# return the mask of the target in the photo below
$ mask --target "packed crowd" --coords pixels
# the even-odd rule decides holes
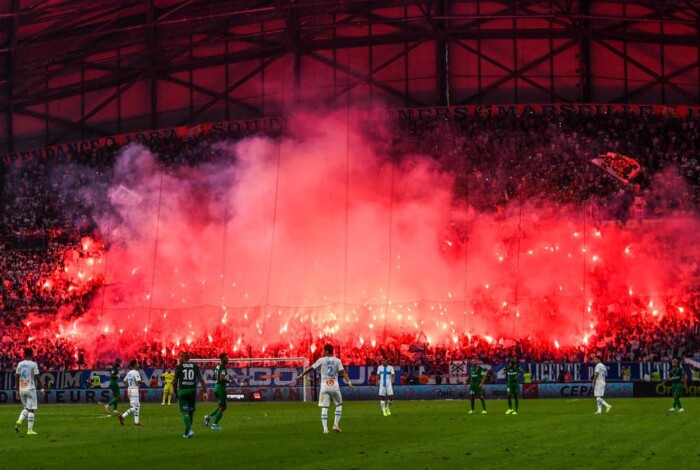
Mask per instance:
[[[674,213],[697,213],[700,202],[700,159],[700,122],[658,117],[645,118],[637,116],[598,116],[594,117],[564,116],[550,118],[534,115],[517,119],[498,117],[451,122],[437,120],[424,123],[407,122],[403,133],[396,134],[388,150],[397,155],[429,154],[458,176],[455,193],[466,197],[481,210],[496,211],[510,200],[520,197],[528,199],[545,197],[562,205],[570,203],[596,203],[602,211],[601,218],[625,221],[630,217],[634,196],[646,198],[646,216],[664,216]],[[619,183],[611,178],[594,177],[598,169],[589,164],[590,160],[607,152],[614,152],[635,157],[643,168],[631,188],[622,191]]]
[[[634,206],[643,200],[643,218],[685,215],[697,216],[700,205],[700,122],[675,118],[622,116],[574,117],[544,117],[535,115],[523,118],[497,117],[456,122],[436,121],[406,122],[392,134],[394,140],[376,139],[389,155],[426,154],[455,175],[454,200],[467,200],[479,210],[497,215],[508,202],[517,198],[546,199],[562,206],[583,204],[598,220],[617,220],[622,225],[636,215]],[[100,235],[93,220],[93,208],[104,203],[107,192],[87,193],[80,188],[107,182],[120,148],[112,145],[98,149],[86,149],[83,153],[49,161],[33,158],[0,164],[0,278],[1,368],[8,368],[17,361],[24,346],[30,343],[37,351],[38,362],[45,368],[58,369],[105,365],[105,351],[95,364],[85,364],[84,352],[73,346],[68,335],[48,335],[29,324],[27,319],[40,315],[79,316],[100,288],[100,278],[78,281],[65,276],[69,264],[94,255],[82,242],[87,236],[99,247]],[[614,315],[599,305],[597,335],[580,347],[558,348],[549,342],[465,337],[451,347],[422,344],[416,337],[394,338],[391,345],[341,348],[341,358],[348,364],[376,365],[383,354],[393,363],[446,362],[477,356],[496,364],[515,354],[529,361],[582,361],[599,352],[606,361],[635,360],[659,360],[700,353],[697,313],[700,309],[700,269],[697,259],[685,259],[682,264],[688,272],[685,281],[688,287],[682,304],[697,316],[684,319],[642,319],[628,315]],[[214,139],[199,135],[183,140],[146,142],[166,169],[222,158]],[[610,150],[635,157],[644,169],[629,188],[599,172],[588,160]],[[150,343],[138,349],[137,356],[145,366],[162,367],[174,363],[174,346]],[[234,349],[223,337],[214,342],[203,339],[187,346],[195,357],[215,357],[221,348]],[[265,351],[237,350],[231,356],[265,355],[272,357],[297,356],[300,352],[272,346]]]

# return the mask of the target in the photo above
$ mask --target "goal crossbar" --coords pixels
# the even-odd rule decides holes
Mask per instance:
[[[298,361],[304,364],[308,364],[308,358],[302,357],[294,357],[272,358],[269,357],[265,358],[229,358],[229,362],[287,362],[291,362]],[[190,359],[189,363],[190,362],[195,363],[202,363],[217,362],[221,359],[217,358],[211,359]]]

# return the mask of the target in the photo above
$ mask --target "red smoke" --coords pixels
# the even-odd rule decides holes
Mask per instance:
[[[61,329],[90,351],[128,348],[147,340],[173,346],[210,337],[224,348],[258,352],[275,344],[307,356],[310,340],[326,336],[343,345],[377,344],[424,333],[431,345],[454,345],[469,335],[514,339],[529,337],[563,345],[580,345],[596,332],[599,318],[606,315],[690,316],[682,304],[687,287],[683,283],[680,256],[699,258],[693,235],[699,231],[698,220],[667,220],[624,229],[611,222],[598,227],[584,218],[582,209],[513,200],[502,215],[478,213],[451,195],[455,176],[443,170],[430,158],[419,155],[390,156],[382,154],[377,143],[346,122],[342,113],[323,116],[299,115],[290,119],[288,132],[281,140],[253,137],[226,147],[228,162],[174,170],[163,170],[148,151],[136,146],[124,151],[116,167],[111,191],[114,216],[102,215],[99,228],[109,249],[93,257],[107,286],[98,290],[87,312],[76,322],[60,320]]]

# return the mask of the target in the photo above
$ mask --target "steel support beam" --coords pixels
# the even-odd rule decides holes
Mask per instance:
[[[661,2],[652,0],[625,0],[623,14],[604,14],[602,0],[486,0],[388,0],[381,2],[362,0],[173,0],[160,9],[156,0],[126,0],[118,3],[89,0],[53,0],[49,2],[8,1],[9,7],[0,12],[0,21],[7,32],[0,33],[0,112],[7,125],[1,136],[5,148],[16,148],[16,115],[26,115],[66,127],[51,132],[49,143],[71,138],[75,132],[100,135],[107,132],[98,125],[88,125],[107,105],[119,99],[127,88],[137,86],[148,94],[143,116],[154,129],[164,124],[157,97],[166,80],[210,98],[201,106],[193,107],[182,122],[192,123],[211,107],[225,104],[233,116],[238,112],[255,115],[263,112],[266,98],[255,101],[239,91],[252,80],[262,81],[271,78],[270,65],[289,55],[294,101],[299,100],[306,60],[318,61],[332,68],[333,78],[343,73],[352,80],[335,79],[336,98],[348,94],[360,84],[370,84],[370,92],[411,106],[477,103],[489,99],[490,93],[504,89],[525,102],[520,85],[540,90],[553,101],[592,100],[596,94],[598,59],[591,54],[599,45],[619,57],[626,65],[642,71],[649,77],[640,83],[622,77],[626,91],[616,98],[620,101],[638,100],[643,92],[659,87],[661,100],[681,99],[690,104],[700,104],[700,87],[689,87],[680,80],[700,70],[700,1]],[[411,79],[400,72],[386,81],[380,72],[399,60],[406,60],[403,72],[414,69],[418,46],[427,44],[434,50],[434,69],[427,72],[435,79],[433,97],[423,101],[411,95]],[[455,103],[452,85],[467,82],[453,75],[449,53],[461,49],[476,60],[477,83]],[[570,58],[562,59],[578,69],[579,94],[575,98],[556,88],[555,68],[561,53],[579,54],[575,62]],[[227,74],[241,67],[235,78],[223,78],[217,86],[195,82],[194,70],[224,66]],[[512,62],[504,63],[491,46],[494,41],[508,41],[517,48]],[[72,101],[78,115],[74,120],[49,114],[49,110],[62,100]],[[635,53],[648,44],[663,52],[654,60],[639,59]],[[673,63],[671,45],[691,50],[692,58]],[[341,50],[363,49],[363,62],[345,61]],[[523,55],[521,46],[535,40],[544,45],[533,60],[532,50]],[[548,79],[531,76],[543,62],[553,75]],[[497,70],[498,77],[485,86],[484,66]],[[89,102],[100,91],[105,98]],[[189,71],[191,79],[177,76]]]

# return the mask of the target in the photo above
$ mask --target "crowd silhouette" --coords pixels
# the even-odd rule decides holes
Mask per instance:
[[[434,120],[400,122],[387,139],[380,128],[369,123],[364,131],[384,153],[399,159],[408,154],[422,154],[433,158],[441,168],[455,175],[454,200],[466,200],[480,211],[500,218],[509,201],[545,199],[559,205],[579,207],[595,222],[613,221],[624,228],[632,221],[680,217],[697,218],[700,205],[700,122],[675,117],[600,115],[594,117],[568,116],[546,116],[536,114],[520,117],[503,116],[456,121]],[[24,346],[32,346],[41,369],[69,369],[105,366],[106,356],[89,360],[64,332],[47,332],[34,319],[63,312],[79,318],[104,282],[97,274],[89,279],[65,278],[67,262],[96,261],[108,248],[102,241],[91,211],[105,194],[81,192],[81,188],[107,183],[120,148],[112,143],[107,147],[85,149],[82,153],[46,159],[30,155],[18,160],[5,159],[0,165],[1,198],[0,235],[0,322],[1,328],[0,367],[10,370],[20,359]],[[339,347],[342,362],[352,365],[376,365],[384,355],[394,364],[442,363],[478,356],[488,363],[502,363],[515,354],[527,361],[587,361],[593,353],[601,354],[604,361],[661,361],[699,354],[700,262],[691,255],[678,258],[678,270],[683,272],[682,296],[664,299],[667,308],[686,309],[685,315],[661,319],[608,310],[605,305],[593,305],[599,324],[587,345],[559,348],[547,341],[525,339],[462,337],[453,345],[422,344],[418,333],[393,338],[386,344]],[[169,171],[223,158],[216,142],[225,138],[200,135],[183,139],[143,141]],[[240,350],[224,332],[211,338],[199,338],[186,346],[194,357],[215,357],[224,349],[233,357],[259,356],[280,357],[298,356],[311,347],[311,342],[295,350],[274,342],[264,351]],[[591,159],[606,152],[616,152],[634,157],[643,169],[628,187],[589,164]],[[136,348],[136,357],[144,367],[172,366],[176,357],[175,345],[152,341]],[[318,340],[315,354],[322,350],[323,340]],[[452,235],[459,240],[459,226]]]

